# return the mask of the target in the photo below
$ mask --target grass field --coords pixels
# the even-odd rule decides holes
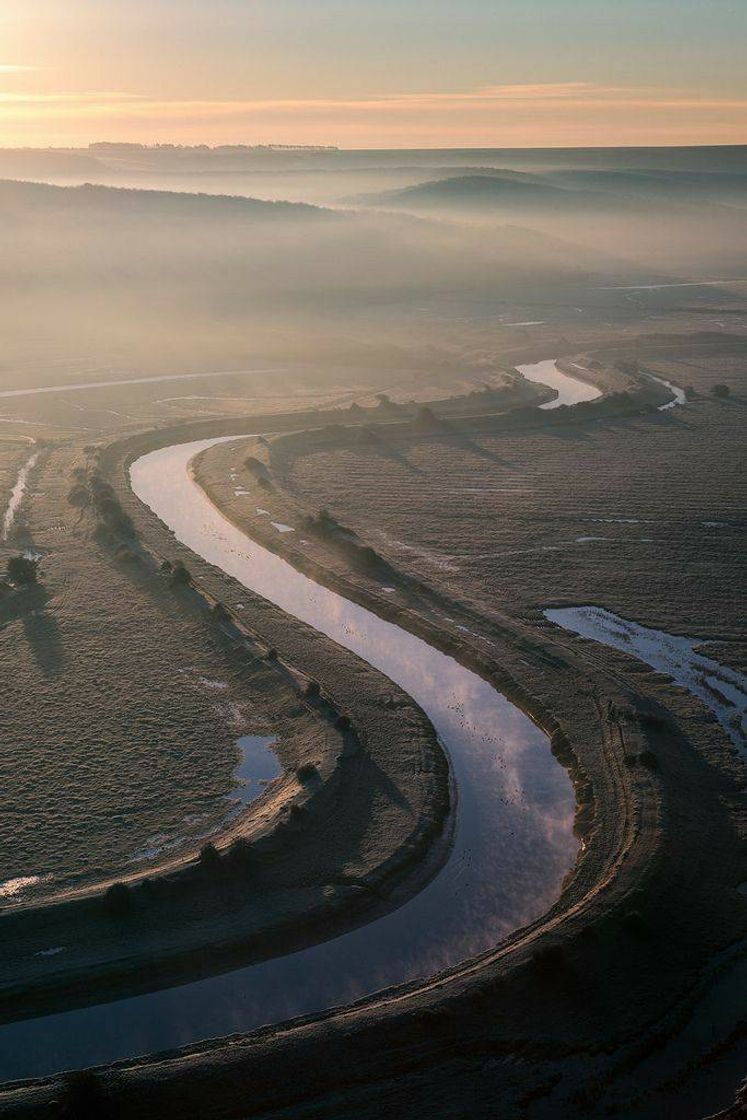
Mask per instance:
[[[552,601],[597,603],[645,623],[706,638],[745,638],[738,623],[742,593],[746,491],[743,446],[747,383],[743,356],[701,361],[699,371],[688,364],[689,379],[704,391],[715,381],[729,381],[735,395],[725,403],[706,399],[645,418],[551,432],[531,431],[474,439],[468,448],[447,438],[401,440],[395,450],[363,444],[354,450],[318,451],[292,459],[284,475],[290,492],[309,509],[326,508],[400,568],[480,604],[531,614]],[[657,359],[650,367],[680,380],[682,362]]]
[[[27,544],[41,552],[41,587],[0,601],[4,731],[0,761],[1,781],[14,795],[0,826],[0,859],[6,879],[39,875],[47,890],[133,868],[138,853],[194,841],[227,820],[239,753],[235,740],[247,733],[267,734],[273,730],[250,696],[245,669],[171,593],[113,560],[109,550],[97,545],[66,498],[73,458],[62,450],[45,456],[33,475],[33,500],[27,500],[17,529],[16,546],[0,549],[0,559]]]

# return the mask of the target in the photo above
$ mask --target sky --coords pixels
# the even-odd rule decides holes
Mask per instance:
[[[0,0],[0,146],[84,146],[93,141],[330,144],[342,147],[468,147],[747,143],[747,0],[241,0]]]

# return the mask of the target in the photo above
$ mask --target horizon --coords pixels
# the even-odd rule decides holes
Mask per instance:
[[[176,4],[175,0],[110,0],[104,8],[90,0],[70,0],[63,8],[51,0],[8,0],[0,17],[0,146],[81,147],[104,131],[116,141],[233,143],[250,133],[255,143],[326,144],[365,149],[472,147],[559,147],[700,146],[706,140],[735,144],[747,139],[747,93],[741,47],[747,32],[747,8],[738,9],[731,0],[715,0],[706,7],[691,0],[629,0],[624,11],[601,10],[592,0],[464,1],[457,9],[447,0],[384,0],[372,11],[368,4],[321,0],[311,10],[299,0]]]
[[[244,141],[211,144],[198,140],[188,143],[164,141],[149,142],[136,140],[128,141],[114,141],[106,139],[100,139],[77,145],[10,145],[0,144],[0,151],[86,151],[104,146],[123,147],[144,150],[215,150],[228,149],[323,152],[328,154],[366,152],[465,152],[500,152],[513,153],[529,151],[556,151],[583,152],[613,150],[643,151],[650,150],[732,149],[747,148],[747,138],[744,142],[716,143],[663,144],[623,144],[563,145],[543,144],[510,146],[506,145],[444,146],[346,146],[331,144],[296,144],[279,141],[256,142]]]

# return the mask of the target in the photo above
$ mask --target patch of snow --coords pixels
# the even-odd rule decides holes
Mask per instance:
[[[282,534],[295,532],[294,528],[283,523],[276,522],[272,521],[271,524],[276,530]]]

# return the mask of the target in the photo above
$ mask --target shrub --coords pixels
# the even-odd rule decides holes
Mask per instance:
[[[104,895],[104,905],[109,914],[115,917],[122,917],[128,914],[132,908],[132,895],[130,887],[126,883],[118,882],[110,886],[106,891]]]
[[[265,656],[268,661],[276,661],[278,658],[278,652],[276,648],[270,647],[266,652]]]
[[[229,848],[228,855],[229,861],[234,865],[241,867],[245,867],[251,864],[254,858],[254,851],[250,842],[244,838],[240,837],[233,841]]]
[[[191,584],[192,580],[191,574],[185,565],[181,561],[177,561],[173,566],[171,572],[171,582],[172,586],[181,586]]]
[[[304,689],[304,696],[311,698],[318,697],[320,694],[320,685],[318,681],[311,679],[307,683]]]
[[[213,843],[209,842],[202,847],[199,856],[200,865],[206,870],[211,871],[215,870],[221,865],[221,858],[220,854]]]
[[[532,956],[532,963],[535,970],[542,978],[550,978],[558,975],[564,964],[564,955],[562,947],[558,945],[551,945],[537,949]]]
[[[93,1071],[87,1070],[67,1073],[63,1076],[63,1086],[60,1115],[65,1120],[107,1120],[114,1115],[112,1103],[99,1078]]]
[[[698,394],[694,386],[690,385],[684,386],[684,391],[685,397],[687,401],[691,401],[697,398]]]
[[[351,727],[351,721],[349,716],[342,714],[336,719],[335,725],[338,730],[345,731],[349,730]]]
[[[731,393],[730,387],[723,383],[717,383],[712,386],[710,391],[713,397],[719,399],[726,399],[730,397]]]
[[[11,583],[19,587],[27,587],[36,584],[39,560],[22,554],[9,559],[7,565],[7,576]]]
[[[300,781],[304,783],[318,777],[319,773],[317,767],[312,763],[308,762],[299,766],[296,771],[297,776]]]
[[[623,927],[630,933],[638,937],[645,937],[647,931],[646,922],[639,910],[631,910],[624,914],[622,918]]]
[[[646,750],[640,753],[639,758],[641,764],[650,770],[658,770],[658,760],[656,755],[650,750]]]

